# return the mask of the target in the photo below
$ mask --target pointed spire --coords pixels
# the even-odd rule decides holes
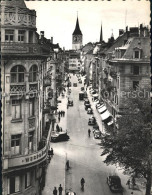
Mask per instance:
[[[103,36],[102,31],[102,24],[101,22],[101,26],[100,37],[100,44],[103,40]]]
[[[77,17],[76,26],[74,31],[73,34],[74,35],[82,35],[82,33],[80,29],[79,24],[78,15]],[[77,14],[78,14],[78,13],[77,12]]]

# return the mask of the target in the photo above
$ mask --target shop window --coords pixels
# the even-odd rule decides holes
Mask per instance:
[[[21,100],[12,100],[12,120],[15,119],[13,120],[17,119],[21,119],[22,118],[21,113]]]
[[[133,68],[133,74],[135,75],[139,75],[139,66],[138,65],[134,65]]]
[[[24,68],[22,65],[16,65],[18,66],[14,66],[11,70],[11,83],[17,83],[24,82],[25,69]]]
[[[29,73],[29,82],[33,82],[37,81],[37,77],[38,69],[36,65],[34,65],[30,68]]]
[[[28,143],[29,153],[33,151],[33,138],[34,132],[29,132],[28,139]]]
[[[13,176],[9,178],[8,179],[8,194],[11,194],[16,193],[20,191],[20,177],[18,176]]]
[[[35,114],[35,104],[34,106],[35,102],[34,99],[31,99],[29,102],[29,116],[34,116]]]
[[[13,42],[14,38],[14,30],[5,30],[5,41],[8,42]]]
[[[31,184],[31,172],[27,172],[25,175],[25,188],[28,188]]]
[[[136,90],[137,89],[139,85],[139,81],[133,81],[133,89]]]
[[[12,135],[11,138],[11,154],[13,155],[20,154],[20,150],[21,138],[21,134],[17,134],[19,135]]]
[[[24,42],[25,32],[24,30],[19,30],[18,33],[18,42]]]

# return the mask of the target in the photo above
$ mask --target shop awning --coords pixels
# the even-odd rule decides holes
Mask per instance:
[[[107,110],[102,114],[100,115],[102,120],[103,121],[107,119],[110,115],[109,111]]]
[[[113,124],[113,120],[112,120],[106,124],[109,126]]]
[[[100,113],[101,113],[107,110],[108,109],[104,106],[98,109],[99,114]]]
[[[98,94],[94,94],[91,96],[95,97],[98,97]]]

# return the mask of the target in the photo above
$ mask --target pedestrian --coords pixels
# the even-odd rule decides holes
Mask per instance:
[[[60,110],[58,113],[58,114],[60,118],[61,113]]]
[[[60,132],[62,132],[62,127],[60,127]]]
[[[57,195],[57,191],[56,187],[54,187],[53,194],[53,195]]]
[[[67,105],[67,110],[68,108],[68,103]]]
[[[59,125],[57,123],[56,127],[56,131],[59,131]]]
[[[65,115],[65,111],[63,111],[63,118]]]
[[[130,180],[129,178],[126,184],[126,186],[127,184],[129,189],[130,187]]]
[[[69,160],[67,160],[66,165],[67,170],[69,170],[70,166],[69,165]]]
[[[58,116],[58,120],[60,123],[60,116]]]
[[[88,131],[88,136],[90,137],[91,130],[89,128]]]
[[[53,148],[51,148],[50,153],[51,157],[53,157],[54,153]]]
[[[60,183],[58,190],[59,191],[59,195],[63,195],[62,194],[63,189]]]
[[[61,118],[63,115],[63,111],[61,111]]]

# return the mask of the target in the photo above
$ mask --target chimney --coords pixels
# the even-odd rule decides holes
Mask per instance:
[[[144,37],[148,37],[149,35],[149,31],[147,27],[145,27],[144,30]]]
[[[65,52],[65,47],[63,47],[63,51]]]
[[[128,32],[128,26],[126,26],[126,32]]]
[[[51,42],[53,45],[53,37],[51,37]]]
[[[124,32],[124,30],[123,29],[119,29],[119,36],[123,34]]]
[[[139,33],[141,38],[142,37],[144,36],[144,29],[142,24],[140,24],[139,32],[140,31]]]
[[[40,31],[40,39],[43,39],[44,37],[44,31]]]

